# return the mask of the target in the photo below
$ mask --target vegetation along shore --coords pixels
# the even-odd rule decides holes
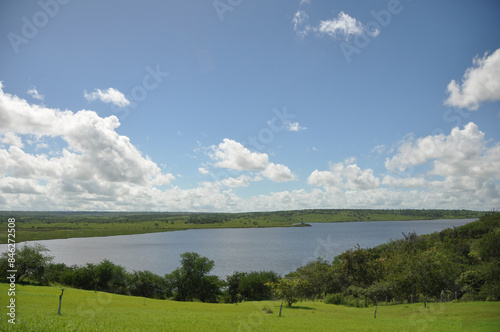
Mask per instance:
[[[293,227],[302,226],[306,223],[365,221],[440,219],[479,218],[486,212],[463,210],[384,210],[340,209],[314,209],[308,210],[264,212],[229,213],[193,213],[171,212],[24,212],[0,211],[0,227],[4,227],[7,223],[8,218],[16,218],[16,242],[82,237],[91,237],[148,233],[205,228],[279,227]],[[7,232],[0,232],[0,244],[7,243]]]

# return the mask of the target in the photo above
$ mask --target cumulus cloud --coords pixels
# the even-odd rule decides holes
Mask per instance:
[[[103,118],[88,109],[75,112],[30,104],[25,100],[4,92],[0,84],[0,210],[53,210],[225,211],[274,210],[316,208],[461,208],[487,210],[500,205],[500,144],[492,141],[473,123],[452,130],[447,134],[405,138],[394,150],[381,146],[374,149],[374,153],[388,155],[383,168],[364,168],[353,158],[340,162],[333,162],[327,167],[310,172],[304,188],[266,193],[243,198],[235,193],[253,182],[266,179],[277,183],[297,179],[286,165],[271,162],[267,154],[250,150],[237,141],[225,139],[219,144],[208,149],[210,161],[200,165],[199,172],[208,176],[214,166],[223,176],[215,180],[199,183],[193,188],[184,189],[171,184],[175,176],[161,171],[157,164],[138,150],[127,137],[118,134],[116,130],[120,124],[115,116]],[[33,153],[35,147],[44,145],[51,153]]]
[[[257,152],[252,152],[240,143],[230,139],[226,138],[217,146],[212,146],[212,152],[210,156],[215,162],[214,166],[216,167],[239,171],[257,171],[269,180],[277,182],[281,182],[293,180],[295,178],[289,168],[283,165],[270,162],[268,154]]]
[[[242,175],[237,178],[230,177],[230,178],[225,179],[221,180],[221,183],[225,186],[230,188],[247,187],[249,186],[251,178],[245,175]]]
[[[106,90],[102,91],[99,89],[94,89],[96,90],[88,94],[86,90],[84,92],[84,96],[88,101],[92,101],[99,100],[105,103],[111,103],[119,107],[123,107],[128,106],[130,102],[123,93],[113,88],[109,88]]]
[[[290,181],[295,179],[295,177],[287,166],[279,164],[269,163],[263,171],[262,174],[268,179],[275,182],[283,182]]]
[[[319,33],[325,34],[331,37],[339,39],[345,39],[346,41],[351,37],[356,35],[360,35],[364,32],[364,28],[362,24],[356,19],[343,12],[340,12],[337,18],[322,21],[321,20],[317,29]]]
[[[453,128],[449,134],[433,135],[417,138],[408,138],[401,142],[397,148],[385,162],[385,168],[388,174],[377,174],[371,169],[362,169],[352,160],[331,164],[328,170],[314,170],[307,179],[308,184],[317,190],[316,199],[321,206],[366,207],[387,208],[391,206],[410,208],[450,208],[489,209],[500,204],[500,144],[492,142],[485,137],[485,133],[479,130],[478,126],[472,122],[461,128]]]
[[[363,170],[352,161],[349,160],[344,163],[337,163],[330,166],[330,170],[324,171],[314,170],[308,178],[308,183],[313,186],[321,186],[325,188],[334,188],[356,190],[366,190],[375,189],[380,186],[380,179],[374,176],[373,170],[369,169]]]
[[[308,14],[302,10],[298,10],[294,15],[292,21],[294,30],[298,37],[303,38],[311,32],[315,32],[319,35],[326,35],[335,39],[342,39],[347,41],[354,36],[359,36],[366,32],[372,37],[378,37],[380,30],[373,28],[367,31],[365,27],[360,21],[346,13],[341,11],[336,18],[321,20],[317,24],[313,25],[306,24],[306,22],[309,18]]]
[[[83,200],[117,200],[121,194],[130,192],[134,186],[153,186],[169,184],[175,177],[170,174],[164,174],[158,166],[147,156],[142,155],[126,136],[119,135],[115,130],[120,124],[115,116],[102,118],[92,111],[82,110],[75,113],[68,110],[63,111],[42,106],[30,104],[24,100],[4,92],[0,83],[0,142],[5,145],[0,147],[0,177],[3,179],[1,193],[12,192],[14,185],[25,192],[30,191],[25,188],[34,188],[31,193],[49,193],[60,199],[70,196],[74,198],[78,197]],[[44,154],[33,154],[23,149],[22,136],[33,135],[37,137],[60,137],[68,144],[51,156]],[[41,143],[36,146],[48,147],[47,143]]]
[[[381,184],[394,188],[422,188],[431,200],[458,207],[461,203],[465,206],[473,205],[478,206],[488,201],[495,207],[500,201],[500,144],[489,144],[484,134],[474,123],[470,122],[461,129],[457,127],[453,129],[449,135],[434,135],[402,142],[394,156],[387,159],[385,163],[387,170],[396,173],[400,171],[410,170],[405,177],[394,177],[387,174]],[[417,167],[423,165],[426,171],[420,171]]]
[[[467,69],[462,79],[461,84],[453,80],[448,84],[447,89],[449,96],[445,101],[446,105],[469,109],[470,110],[477,110],[482,102],[489,101],[496,101],[500,100],[500,49],[498,49],[489,56],[487,52],[482,57],[476,56],[473,60],[473,66]]]
[[[216,160],[215,167],[226,168],[236,170],[264,170],[269,162],[268,154],[257,152],[252,152],[240,143],[230,139],[226,138],[216,147],[212,147],[213,151],[212,158]]]
[[[403,142],[399,147],[396,155],[391,158],[387,158],[385,164],[386,168],[391,171],[405,171],[408,167],[412,167],[433,161],[436,168],[435,170],[441,169],[440,174],[444,171],[444,165],[460,167],[465,171],[466,165],[460,166],[462,162],[478,160],[484,148],[484,133],[480,131],[476,124],[470,122],[461,130],[457,127],[453,129],[449,135],[442,135],[428,136]]]

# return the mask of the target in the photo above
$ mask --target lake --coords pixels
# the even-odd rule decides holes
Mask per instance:
[[[394,221],[353,222],[335,223],[312,223],[310,227],[215,229],[204,229],[120,236],[64,239],[37,241],[48,248],[55,261],[71,265],[75,264],[100,263],[104,258],[124,267],[130,272],[134,270],[148,270],[162,276],[180,266],[180,254],[187,252],[196,252],[215,261],[215,267],[212,273],[224,278],[236,271],[242,272],[272,270],[283,276],[310,261],[320,257],[330,261],[336,256],[358,244],[363,248],[370,248],[389,241],[403,238],[402,233],[416,232],[418,234],[428,234],[455,226],[460,226],[477,219],[452,219],[446,220]],[[1,251],[6,251],[7,245],[0,245]]]

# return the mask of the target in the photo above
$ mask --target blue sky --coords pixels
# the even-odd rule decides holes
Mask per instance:
[[[195,0],[191,1],[92,1],[66,0],[8,1],[0,3],[0,210],[262,211],[313,208],[447,208],[488,210],[500,207],[500,6],[497,1],[300,1]]]

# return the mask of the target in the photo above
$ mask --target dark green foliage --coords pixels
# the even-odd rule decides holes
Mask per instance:
[[[342,287],[331,292],[351,295],[357,299],[364,299],[366,304],[370,301],[375,304],[379,301],[394,298],[397,302],[433,299],[438,300],[465,296],[466,299],[487,300],[500,300],[500,213],[486,215],[479,220],[457,228],[449,229],[431,235],[419,236],[413,233],[403,234],[403,239],[385,244],[372,249],[362,249],[358,247],[345,252],[335,259],[332,265],[333,280],[340,280],[337,285]]]
[[[338,305],[345,304],[346,302],[345,297],[343,293],[334,293],[336,294],[331,294],[327,295],[324,301],[327,304],[333,304]]]
[[[323,258],[309,263],[304,266],[297,268],[297,270],[287,275],[287,277],[294,278],[298,278],[307,282],[307,286],[304,291],[306,291],[304,295],[306,298],[313,299],[322,297],[328,293],[334,292],[339,289],[338,280],[335,280],[335,274],[331,272],[333,269]]]
[[[181,267],[175,270],[170,274],[166,275],[166,279],[174,294],[175,300],[184,301],[192,301],[197,299],[203,302],[216,302],[218,297],[221,293],[222,282],[218,277],[207,274],[214,268],[214,261],[213,261],[196,253],[190,252],[181,255]]]
[[[128,290],[131,295],[136,296],[140,296],[150,298],[154,298],[163,299],[172,294],[167,294],[167,287],[165,279],[149,271],[134,271],[130,276],[128,284]]]
[[[125,294],[128,280],[128,275],[123,267],[116,265],[108,260],[103,260],[102,262],[94,267],[94,271],[95,285],[97,290],[102,291],[120,294]]]
[[[218,214],[192,214],[194,215],[190,215],[186,222],[186,224],[208,224],[221,223],[226,220],[224,215]]]
[[[361,249],[358,245],[354,250],[352,249],[348,250],[340,255],[340,257],[344,274],[348,276],[350,284],[360,287],[367,287],[374,282],[379,280],[382,270],[382,266],[376,254],[369,250],[365,249]]]
[[[47,272],[47,267],[51,264],[53,257],[47,255],[48,249],[39,243],[35,243],[34,245],[25,245],[17,247],[15,254],[15,268],[18,272],[15,274],[16,280],[15,278],[16,283],[19,281],[23,281],[37,283],[46,285],[49,282]],[[0,265],[2,277],[2,282],[6,282],[7,270],[12,270],[9,266],[9,252],[4,252],[0,259]]]
[[[243,300],[239,289],[240,281],[243,276],[247,273],[241,272],[237,272],[235,271],[232,275],[228,276],[227,275],[226,282],[227,286],[226,295],[226,302],[231,303],[235,303],[240,302]]]
[[[500,233],[490,232],[484,235],[478,244],[479,248],[479,255],[483,261],[488,261],[497,260],[500,256]]]
[[[280,278],[278,274],[272,271],[261,271],[259,272],[249,272],[251,273],[234,272],[233,275],[227,277],[227,302],[234,303],[242,301],[253,301],[272,300],[272,291],[270,287],[265,284],[278,282]]]

